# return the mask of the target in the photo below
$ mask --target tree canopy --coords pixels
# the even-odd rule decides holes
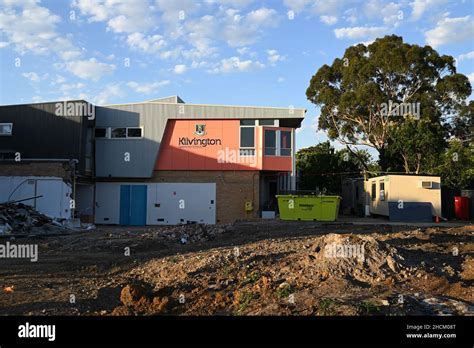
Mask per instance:
[[[449,133],[462,132],[467,133],[472,124],[472,104],[466,104],[466,99],[471,93],[471,86],[467,77],[456,72],[454,57],[440,54],[429,46],[411,45],[403,42],[403,38],[393,35],[380,38],[368,45],[360,44],[347,48],[342,58],[335,59],[331,65],[323,65],[312,78],[306,92],[308,100],[320,107],[319,128],[326,131],[330,140],[338,140],[349,148],[354,145],[366,145],[376,149],[379,154],[379,163],[382,169],[387,170],[390,161],[386,158],[396,156],[397,160],[408,170],[421,171],[424,159],[415,160],[417,156],[423,157],[426,153],[422,148],[430,148]],[[423,134],[427,130],[434,132],[407,144],[394,138],[399,137],[406,139],[414,134]],[[393,145],[396,150],[387,151],[389,144]],[[410,121],[406,124],[407,115]]]

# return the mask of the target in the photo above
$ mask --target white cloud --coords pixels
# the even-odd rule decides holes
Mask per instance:
[[[74,0],[72,6],[78,8],[83,15],[89,16],[88,22],[96,22],[107,21],[107,29],[117,33],[132,33],[147,30],[153,27],[156,23],[156,19],[153,15],[152,8],[148,0],[134,0],[132,5],[129,0]]]
[[[109,85],[108,85],[104,88],[102,88],[100,93],[96,96],[91,99],[92,103],[99,105],[107,104],[110,100],[110,98],[117,97],[122,97],[124,93],[121,89],[120,84],[111,84]],[[85,99],[87,98],[82,98]]]
[[[127,43],[131,49],[148,53],[155,53],[161,50],[166,46],[166,42],[161,35],[154,35],[146,36],[141,33],[134,33],[127,36]]]
[[[280,83],[284,82],[285,80],[286,79],[282,77],[278,77],[277,82]]]
[[[474,73],[471,73],[467,75],[468,78],[472,85],[473,83],[474,85]]]
[[[22,73],[22,76],[28,79],[33,82],[39,82],[40,80],[40,78],[38,74],[34,72],[29,72],[25,73]]]
[[[73,84],[64,84],[60,85],[59,90],[63,92],[64,93],[68,93],[73,90],[81,90],[85,88],[87,86],[83,83],[77,83]]]
[[[237,57],[232,57],[223,59],[212,69],[208,72],[215,73],[225,73],[240,72],[244,72],[261,69],[266,66],[258,61],[246,60],[242,61]]]
[[[277,11],[263,7],[261,8],[250,12],[246,15],[241,15],[235,10],[226,12],[226,16],[224,18],[225,22],[222,31],[222,35],[229,46],[234,47],[246,46],[257,42],[263,33],[263,29],[277,26],[279,21]]]
[[[412,8],[411,20],[417,20],[421,18],[423,14],[431,9],[436,7],[440,5],[441,4],[446,2],[446,0],[415,0],[409,4]]]
[[[321,15],[323,16],[320,16],[320,20],[324,23],[328,25],[332,25],[338,22],[338,18],[335,16]]]
[[[57,24],[61,22],[61,18],[53,13],[46,7],[39,6],[39,2],[34,0],[26,1],[12,1],[8,0],[2,2],[0,9],[0,32],[7,41],[2,41],[2,47],[9,45],[13,45],[14,49],[21,54],[30,53],[40,55],[54,52],[59,55],[61,59],[68,59],[75,51],[76,57],[81,53],[73,45],[69,39],[61,36],[56,30]],[[62,57],[61,52],[69,52]]]
[[[474,59],[474,51],[469,52],[464,54],[459,55],[457,59],[459,61]]]
[[[433,29],[425,32],[426,43],[434,47],[435,48],[448,43],[457,43],[470,40],[474,31],[474,19],[470,16],[464,16],[466,17],[448,18],[444,18],[438,22],[436,27]]]
[[[311,0],[284,0],[284,5],[295,12],[298,13],[305,9],[307,5],[311,4]]]
[[[186,65],[182,64],[178,64],[180,65],[175,65],[174,70],[173,68],[174,73],[178,74],[182,74],[186,72],[187,68]]]
[[[347,38],[351,39],[366,38],[371,38],[379,36],[386,32],[388,28],[382,27],[348,27],[346,28],[339,28],[334,30],[335,35],[338,39]]]
[[[68,62],[66,64],[66,69],[72,73],[76,76],[85,79],[89,79],[94,81],[98,81],[104,76],[110,74],[115,70],[116,66],[112,64],[108,64],[99,62],[94,58],[87,60],[79,60]]]
[[[267,53],[268,57],[267,57],[270,64],[273,65],[280,61],[284,61],[286,58],[286,57],[279,54],[277,50],[268,50]]]
[[[159,89],[165,86],[170,84],[170,80],[164,80],[162,81],[150,83],[140,83],[133,81],[127,83],[127,86],[135,91],[135,92],[145,94],[150,94],[155,92]]]

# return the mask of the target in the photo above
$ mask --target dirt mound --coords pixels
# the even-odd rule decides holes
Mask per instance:
[[[141,285],[133,284],[129,284],[122,288],[120,296],[120,300],[124,306],[118,306],[112,311],[112,315],[132,315],[152,313],[161,313],[165,311],[169,301],[167,297],[154,296],[148,287]]]
[[[325,278],[352,278],[365,283],[372,283],[383,280],[390,276],[397,277],[407,277],[416,272],[416,268],[405,259],[396,248],[375,239],[369,236],[363,236],[332,234],[329,234],[318,239],[306,257],[306,263],[311,263],[318,273]]]

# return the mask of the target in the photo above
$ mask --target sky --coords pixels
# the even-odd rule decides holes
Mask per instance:
[[[317,129],[319,109],[307,101],[305,92],[311,78],[320,67],[342,56],[347,47],[360,43],[368,44],[378,37],[394,34],[402,36],[406,43],[431,46],[441,53],[456,57],[458,71],[474,82],[474,0],[406,0],[396,1],[370,0],[286,0],[279,1],[225,0],[0,0],[0,105],[75,99],[85,99],[97,105],[136,102],[178,94],[187,103],[307,108],[307,115],[297,134],[297,149],[327,140],[325,133]]]

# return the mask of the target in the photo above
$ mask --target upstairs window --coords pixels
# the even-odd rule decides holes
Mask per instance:
[[[291,140],[291,132],[289,131],[281,131],[280,134],[280,156],[291,156],[292,143]]]
[[[95,130],[94,134],[95,138],[107,138],[108,136],[107,128],[95,128]]]
[[[277,130],[269,129],[265,129],[264,134],[264,155],[269,156],[291,156],[292,150],[291,131]]]
[[[255,156],[255,120],[240,120],[240,148],[239,150],[240,156]]]
[[[111,133],[111,138],[126,138],[126,128],[112,128]]]
[[[127,138],[142,138],[142,128],[134,127],[129,127],[131,128],[127,128]]]
[[[277,132],[274,130],[265,130],[264,147],[265,147],[264,152],[265,155],[270,156],[276,156],[277,154],[277,148],[276,139]]]
[[[0,123],[0,136],[11,136],[12,134],[12,130],[13,124],[11,123]]]

